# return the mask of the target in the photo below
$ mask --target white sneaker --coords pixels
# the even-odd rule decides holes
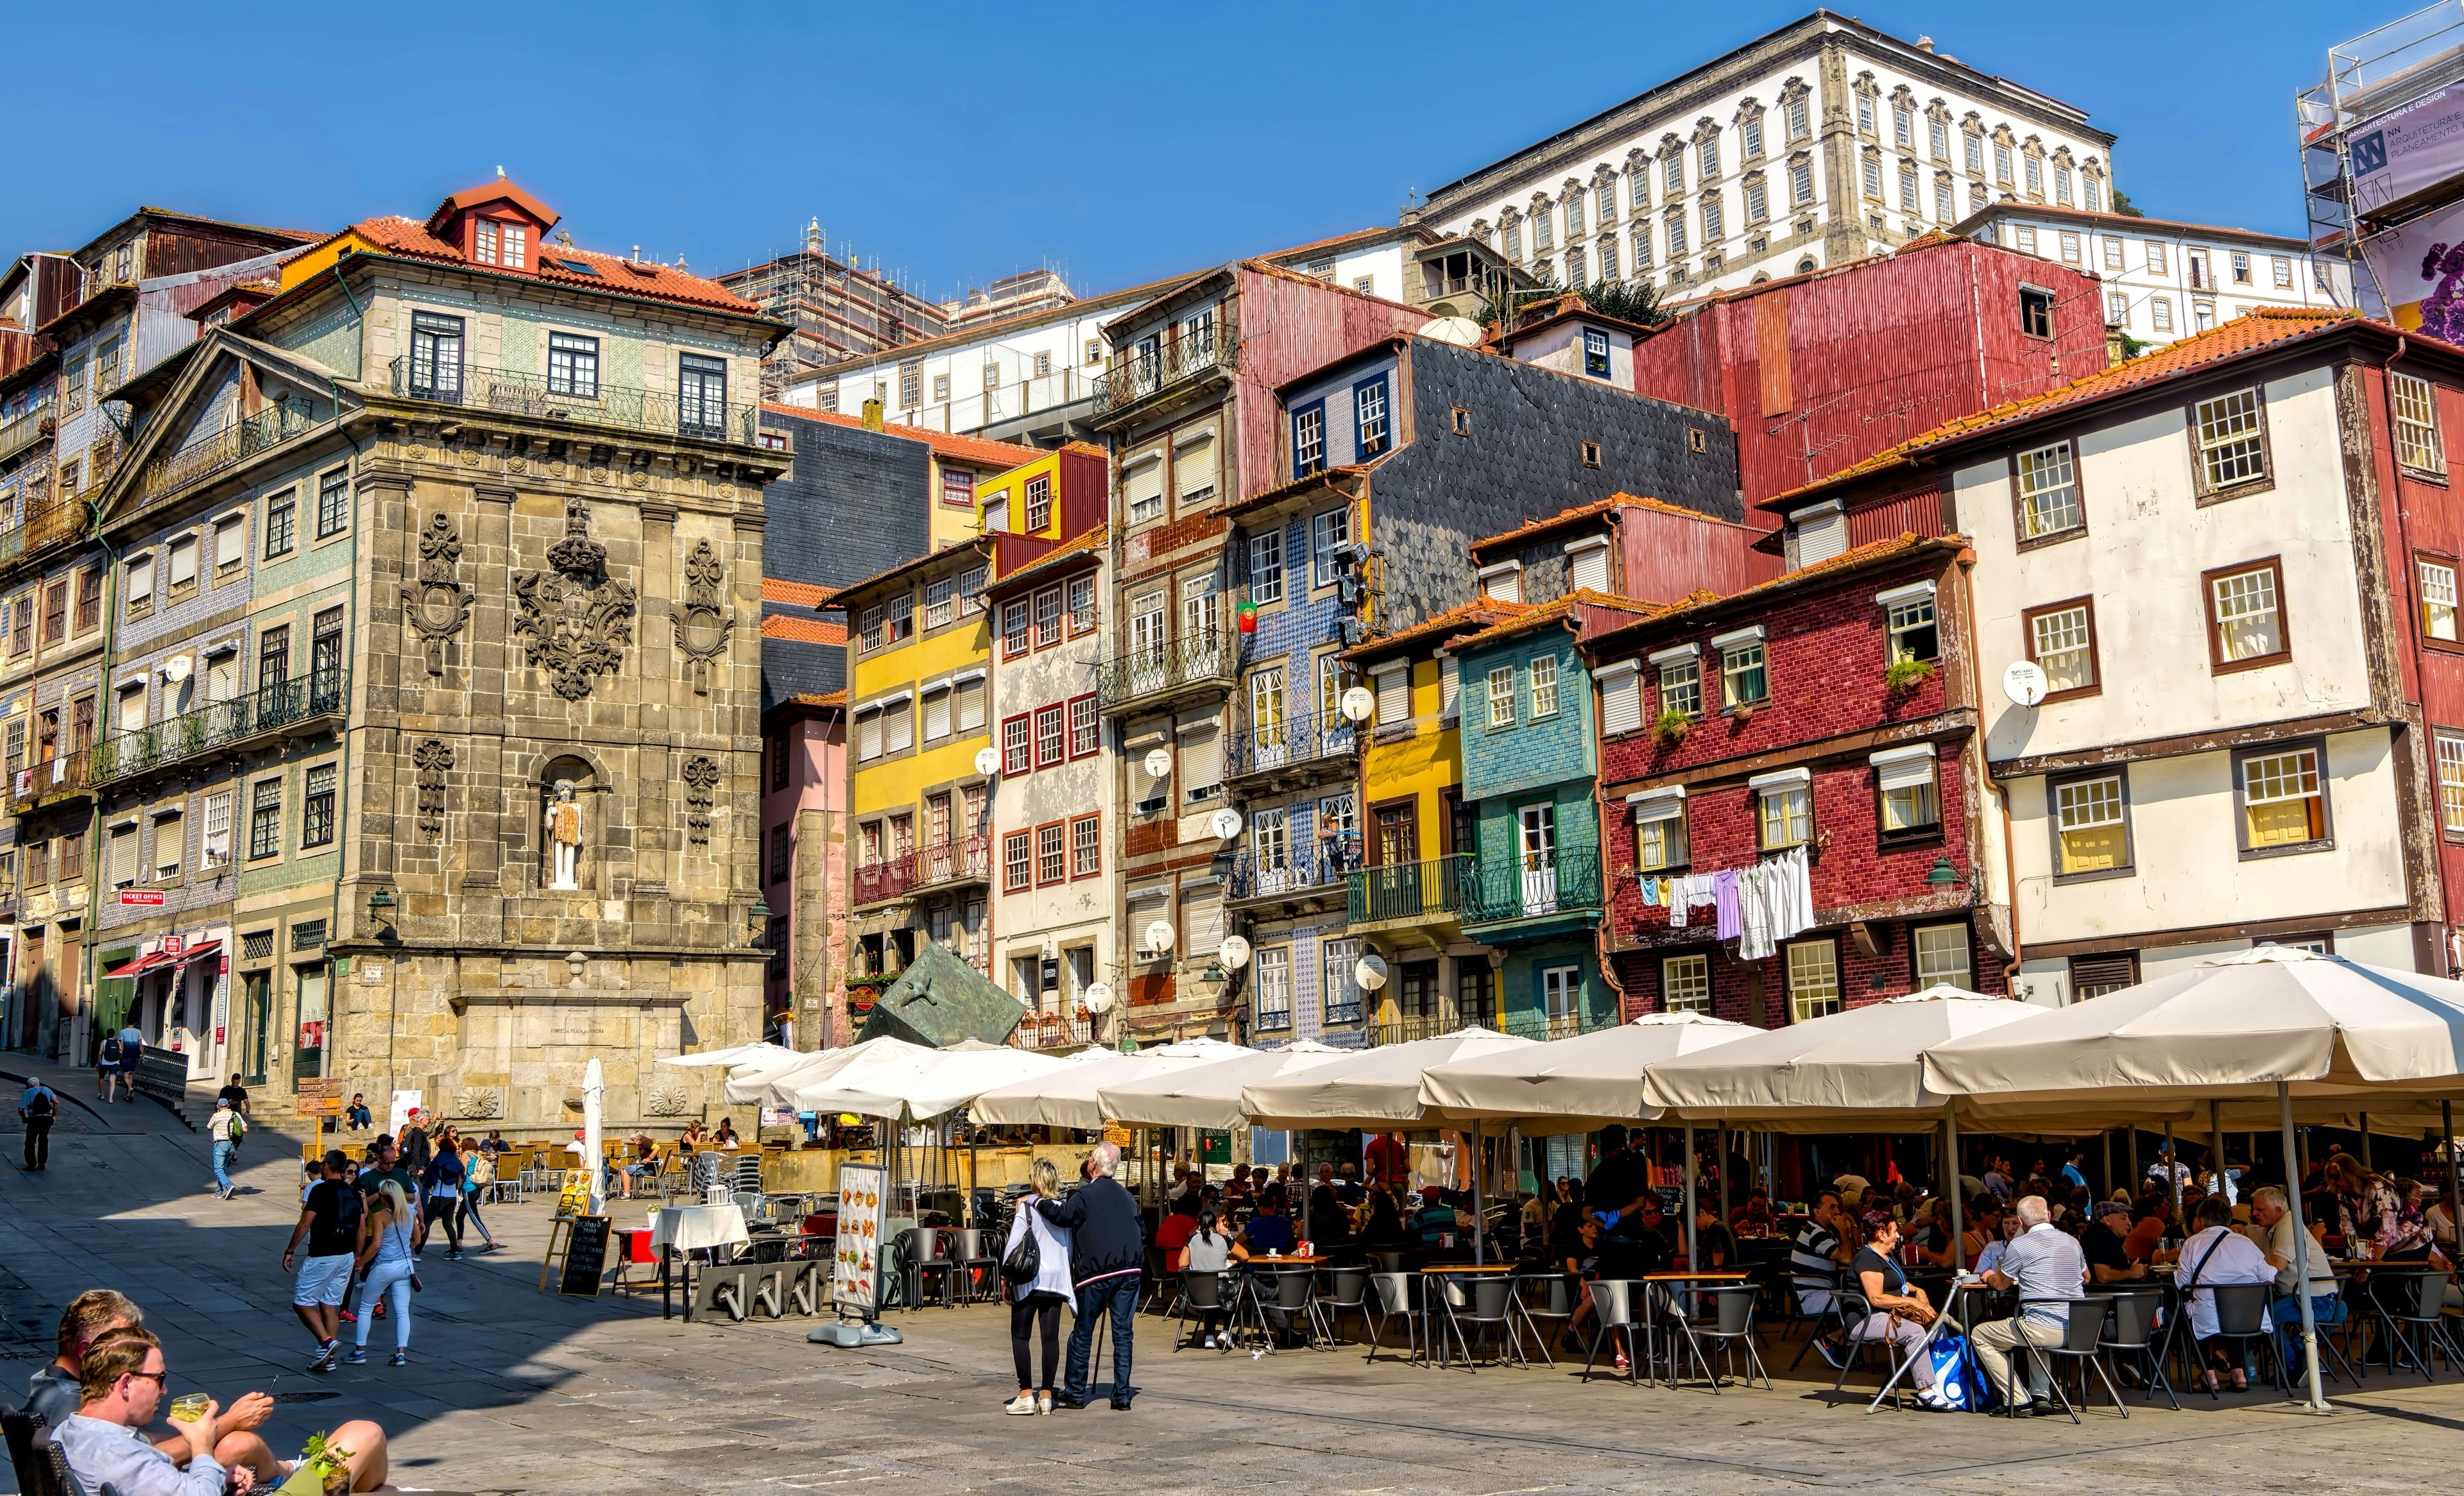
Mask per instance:
[[[1032,1394],[1021,1394],[1005,1404],[1003,1410],[1007,1416],[1033,1416],[1037,1410],[1037,1400]]]
[[[1047,1392],[1037,1395],[1035,1412],[1039,1415],[1048,1415],[1053,1412],[1054,1403],[1052,1394]]]
[[[1211,1333],[1202,1337],[1201,1348],[1212,1349],[1217,1348],[1217,1337]]]

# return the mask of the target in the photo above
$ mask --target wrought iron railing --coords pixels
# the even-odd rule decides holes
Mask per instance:
[[[1176,335],[1152,350],[1133,349],[1113,356],[1094,386],[1094,414],[1100,418],[1207,372],[1235,367],[1237,343],[1228,319],[1197,333]]]
[[[286,731],[319,718],[342,714],[348,698],[348,671],[336,670],[272,685],[230,700],[217,701],[143,727],[111,735],[94,746],[91,781],[105,783],[209,753],[271,733]]]
[[[1109,709],[1193,685],[1229,685],[1237,657],[1237,636],[1229,636],[1210,627],[1151,649],[1133,650],[1102,664],[1097,671],[1098,702]]]
[[[1082,1012],[1029,1011],[1010,1035],[1010,1045],[1024,1049],[1045,1049],[1086,1045],[1093,1042],[1093,1020]]]
[[[90,518],[89,507],[79,498],[58,496],[50,487],[47,476],[40,484],[31,479],[21,491],[24,507],[23,521],[0,533],[0,566],[85,536]]]
[[[912,851],[892,854],[881,860],[856,866],[851,878],[851,895],[853,904],[862,905],[898,898],[916,886],[917,855]]]
[[[1431,860],[1361,869],[1348,874],[1347,921],[1353,925],[1383,923],[1393,924],[1450,917],[1461,913],[1466,884],[1470,881],[1474,861],[1470,854],[1453,854]]]
[[[50,405],[46,402],[0,425],[0,461],[5,461],[51,433],[54,413]]]
[[[176,450],[148,460],[136,486],[137,505],[142,508],[159,502],[192,485],[240,464],[253,454],[303,433],[315,426],[307,400],[281,401]]]
[[[1305,893],[1334,889],[1360,861],[1360,844],[1355,836],[1338,836],[1322,839],[1315,845],[1263,855],[1253,849],[1235,859],[1226,894],[1234,900]]]
[[[1593,911],[1602,908],[1600,867],[1597,849],[1581,848],[1491,860],[1482,857],[1463,885],[1461,916],[1465,924],[1493,923]]]
[[[1359,728],[1339,718],[1328,720],[1315,714],[1305,714],[1268,724],[1253,725],[1231,736],[1225,746],[1223,771],[1228,778],[1266,773],[1353,755],[1359,740]]]
[[[89,785],[89,767],[93,751],[90,747],[11,770],[9,781],[10,799],[12,809],[22,810],[52,798],[78,793]]]
[[[1530,1008],[1501,1013],[1490,1007],[1449,1014],[1401,1015],[1376,1023],[1367,1030],[1373,1045],[1383,1045],[1433,1038],[1475,1023],[1514,1037],[1540,1040],[1566,1038],[1609,1027],[1620,1022],[1615,1011],[1580,1011],[1553,1014]]]
[[[928,846],[918,849],[914,887],[927,888],[942,884],[984,879],[989,875],[989,836],[978,835]]]
[[[691,395],[597,384],[586,385],[552,381],[540,375],[470,365],[441,365],[399,356],[389,364],[392,394],[405,398],[480,410],[534,417],[571,425],[756,445],[759,407]]]

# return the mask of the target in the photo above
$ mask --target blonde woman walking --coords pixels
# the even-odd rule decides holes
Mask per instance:
[[[1038,1260],[1033,1279],[1012,1285],[1011,1338],[1021,1392],[1003,1410],[1010,1415],[1050,1414],[1053,1406],[1055,1378],[1060,1355],[1059,1315],[1063,1305],[1075,1297],[1070,1269],[1072,1231],[1045,1221],[1036,1202],[1059,1199],[1060,1177],[1056,1166],[1047,1159],[1036,1159],[1030,1172],[1032,1194],[1019,1199],[1002,1255],[1005,1264],[1031,1232]],[[1030,1362],[1030,1340],[1041,1331],[1041,1380],[1033,1379]]]
[[[358,1310],[355,1346],[345,1364],[365,1365],[367,1337],[377,1305],[391,1296],[388,1307],[397,1343],[390,1364],[397,1367],[407,1365],[410,1296],[420,1287],[411,1257],[412,1208],[399,1182],[385,1177],[370,1197],[363,1217],[357,1260],[363,1278]]]

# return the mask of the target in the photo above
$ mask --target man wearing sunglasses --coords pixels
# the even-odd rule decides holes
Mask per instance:
[[[54,1434],[73,1472],[88,1490],[101,1490],[106,1482],[121,1496],[222,1496],[222,1492],[246,1493],[255,1485],[255,1472],[244,1463],[228,1469],[207,1454],[194,1455],[184,1469],[143,1436],[164,1401],[167,1374],[161,1347],[150,1331],[125,1328],[105,1335],[85,1353],[80,1372],[82,1405]],[[219,1404],[209,1399],[198,1418],[185,1425],[193,1449],[212,1451],[219,1438]]]

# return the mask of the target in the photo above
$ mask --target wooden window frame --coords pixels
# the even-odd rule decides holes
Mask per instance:
[[[2423,648],[2443,652],[2464,653],[2464,565],[2455,555],[2430,551],[2415,551],[2413,555],[2413,568],[2411,577],[2412,604],[2416,634]],[[2422,571],[2425,565],[2443,567],[2449,571],[2456,588],[2455,608],[2458,639],[2451,640],[2436,638],[2429,632]]]
[[[1821,828],[1817,814],[1813,779],[1809,778],[1803,781],[1747,788],[1755,839],[1757,855],[1782,854],[1800,847],[1807,848],[1810,853],[1818,848]],[[1769,796],[1802,789],[1806,799],[1806,833],[1803,841],[1773,846],[1764,841],[1766,823],[1762,807],[1764,800]]]
[[[1033,650],[1039,651],[1058,646],[1066,637],[1066,596],[1064,587],[1052,586],[1036,589],[1031,598],[1030,634]],[[1045,606],[1048,600],[1051,609],[1047,619]]]
[[[2031,664],[2038,661],[2034,623],[2040,616],[2081,608],[2086,611],[2089,661],[2092,679],[2089,685],[2047,692],[2042,704],[2099,694],[2101,690],[2101,665],[2094,599],[2091,595],[2082,595],[2022,610],[2021,617],[2023,649]]]
[[[2337,845],[2326,738],[2321,735],[2254,743],[2233,749],[2230,759],[2233,815],[2238,859],[2248,861],[2333,850]],[[2264,847],[2250,847],[2244,767],[2248,759],[2301,752],[2315,753],[2321,835],[2301,842]]]
[[[1002,891],[1005,894],[1031,891],[1034,887],[1034,859],[1033,827],[1002,833]],[[1014,876],[1022,869],[1008,855],[1014,843],[1024,851],[1023,877]]]
[[[2044,799],[2049,852],[2049,876],[2055,886],[2137,876],[2135,825],[2128,765],[2119,763],[2046,776]],[[2117,780],[2124,861],[2118,868],[2063,872],[2061,836],[2057,791],[2061,786],[2106,779]]]
[[[2441,386],[2426,377],[2387,371],[2387,396],[2391,445],[2401,473],[2416,480],[2445,486],[2447,477],[2440,407]],[[2428,444],[2436,466],[2420,466],[2406,460],[2403,429],[2409,423],[2399,414],[2398,381],[2405,381],[2423,389],[2428,405]],[[2277,259],[2289,266],[2289,261],[2278,255]]]
[[[1069,879],[1069,868],[1071,857],[1067,817],[1035,825],[1031,846],[1033,887],[1038,890],[1066,884]],[[1048,831],[1055,836],[1061,869],[1059,875],[1048,878],[1045,875],[1044,859],[1044,838]]]
[[[1662,951],[1658,954],[1655,975],[1661,1012],[1698,1012],[1709,1017],[1715,1011],[1717,997],[1716,967],[1712,959],[1712,950],[1706,947]],[[1677,1010],[1670,1005],[1669,985],[1669,965],[1679,960],[1700,960],[1704,966],[1705,993],[1702,1006]]]
[[[2234,673],[2291,662],[2293,648],[2280,554],[2208,570],[2200,574],[2201,601],[2213,676]],[[2227,660],[2224,655],[2222,634],[2216,615],[2214,586],[2217,582],[2265,569],[2272,574],[2280,648],[2271,653],[2241,660]]]
[[[1001,758],[1001,777],[1005,779],[1023,778],[1034,771],[1034,745],[1033,712],[1013,715],[1001,720],[1000,738]],[[1013,765],[1010,728],[1017,723],[1022,730],[1022,739],[1019,745],[1024,761],[1021,764]]]
[[[1034,623],[1031,598],[1006,600],[1001,604],[1001,638],[1003,660],[1023,658],[1034,651]],[[1012,609],[1016,609],[1023,626],[1014,634],[1008,627]]]
[[[1069,727],[1066,703],[1051,703],[1034,709],[1031,743],[1035,770],[1040,771],[1065,764],[1069,759]],[[1045,756],[1045,727],[1048,718],[1052,728],[1051,740],[1053,751],[1049,759]]]
[[[1101,621],[1101,605],[1094,575],[1090,574],[1071,579],[1065,586],[1065,613],[1067,636],[1074,639],[1094,633],[1099,629]],[[1087,592],[1087,605],[1083,611],[1084,625],[1080,621],[1082,613],[1074,605],[1076,592],[1083,585]]]
[[[1066,762],[1099,756],[1102,751],[1101,716],[1095,693],[1088,693],[1068,699],[1066,703],[1065,731],[1067,737]],[[1083,750],[1078,747],[1078,711],[1082,706],[1086,709],[1093,730],[1093,742]]]
[[[2431,765],[2432,798],[2437,807],[2436,815],[2443,841],[2453,844],[2464,844],[2464,826],[2449,825],[2446,808],[2445,787],[2441,775],[2444,760],[2440,752],[2443,745],[2453,743],[2457,748],[2459,766],[2464,766],[2464,731],[2432,727],[2431,732],[2432,750]],[[2464,794],[2459,792],[2459,801],[2464,801]],[[2464,783],[2459,785],[2459,791],[2464,792]]]
[[[1068,843],[1067,850],[1069,861],[1068,882],[1085,878],[1101,876],[1103,870],[1101,812],[1072,817],[1068,821]],[[1084,869],[1080,868],[1078,831],[1081,826],[1091,825],[1095,829],[1093,841],[1094,866]]]
[[[2195,501],[2199,508],[2273,491],[2277,470],[2273,458],[2269,404],[2263,381],[2192,394],[2183,405]],[[2198,406],[2226,399],[2247,391],[2255,396],[2261,473],[2218,489],[2208,483],[2204,452],[2199,440]]]
[[[1927,759],[1935,802],[1936,820],[1928,825],[1895,832],[1884,825],[1881,766],[1869,764],[1868,769],[1872,781],[1873,810],[1878,850],[1886,853],[1942,846],[1947,836],[1947,815],[1943,801],[1943,779],[1941,759]]]
[[[1683,873],[1690,869],[1691,840],[1688,807],[1681,800],[1678,815],[1646,823],[1634,820],[1630,809],[1626,818],[1631,838],[1631,869],[1637,875],[1664,876]],[[1669,863],[1647,867],[1643,863],[1640,842],[1642,829],[1646,824],[1656,825],[1671,819],[1679,825],[1684,855]]]
[[[2022,552],[2080,539],[2089,534],[2087,493],[2078,441],[2073,433],[2065,433],[2049,439],[2011,449],[2006,457],[2015,550]],[[2072,472],[2071,485],[2079,517],[2077,524],[2032,537],[2028,533],[2026,507],[2019,458],[2025,453],[2040,451],[2056,446],[2068,448]]]
[[[1972,987],[1978,966],[1978,946],[1972,922],[1966,919],[1911,919],[1906,926],[1907,969],[1912,990],[1922,990],[1928,984],[1920,970],[1918,937],[1920,930],[1955,929],[1962,931],[1966,942],[1968,976],[1967,985]]]
[[[1829,1015],[1815,1015],[1811,1018],[1799,1018],[1796,998],[1790,980],[1789,951],[1800,945],[1827,945],[1831,948],[1834,973],[1836,1012],[1845,1012],[1848,1007],[1847,973],[1840,937],[1836,935],[1815,934],[1809,938],[1793,938],[1777,942],[1774,954],[1779,959],[1778,978],[1788,1021],[1791,1025]]]

